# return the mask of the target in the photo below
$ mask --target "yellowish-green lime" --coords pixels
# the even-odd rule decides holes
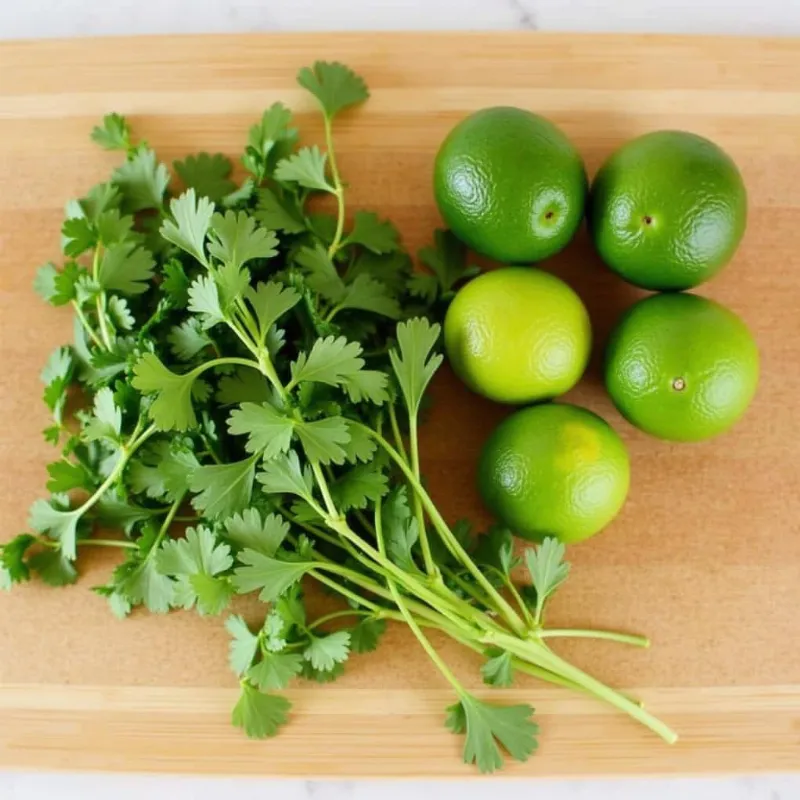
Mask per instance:
[[[510,267],[486,273],[462,287],[449,307],[444,324],[444,339],[447,355],[455,372],[473,391],[497,402],[521,404],[553,398],[570,390],[583,374],[590,354],[591,328],[587,310],[578,296],[567,284],[550,274],[534,268]]]
[[[711,300],[691,294],[663,294],[649,297],[637,303],[626,312],[611,335],[607,349],[605,371],[606,387],[616,406],[627,419],[642,430],[660,438],[679,441],[695,441],[709,438],[729,429],[745,412],[755,394],[759,372],[759,356],[757,346],[745,323],[733,312]]]
[[[478,474],[479,491],[488,508],[517,535],[530,540],[539,540],[546,536],[554,536],[567,543],[581,541],[597,533],[611,522],[623,506],[629,489],[630,471],[628,453],[620,437],[603,419],[586,409],[564,404],[546,404],[520,410],[503,421],[486,442],[479,461]]]

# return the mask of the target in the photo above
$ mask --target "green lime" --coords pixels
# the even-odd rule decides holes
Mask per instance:
[[[434,193],[440,213],[453,232],[471,248],[501,262],[519,263],[543,260],[563,249],[575,233],[583,217],[587,188],[586,174],[580,155],[562,131],[546,119],[523,109],[508,107],[493,107],[476,112],[458,124],[443,142],[436,157],[434,172]]]
[[[645,289],[665,291],[691,288],[709,279],[730,260],[739,244],[746,226],[747,204],[746,190],[740,173],[732,159],[714,143],[700,136],[680,131],[659,131],[636,138],[618,149],[601,167],[592,185],[588,214],[590,231],[599,254],[608,266],[626,280]]]
[[[629,488],[630,470],[627,449],[617,433],[601,418],[588,410],[571,405],[547,404],[527,408],[516,412],[501,423],[486,442],[479,460],[478,487],[484,502],[500,521],[521,537],[534,540],[553,535],[565,542],[577,542],[592,536],[609,524],[622,508]]]
[[[488,272],[468,283],[458,293],[447,311],[444,326],[444,341],[447,354],[454,371],[474,391],[497,402],[522,404],[551,398],[566,392],[576,384],[586,368],[591,346],[591,327],[588,313],[581,300],[569,286],[551,274],[533,268],[509,267]]]
[[[609,394],[619,410],[632,424],[657,437],[679,441],[696,441],[712,437],[728,429],[744,414],[756,391],[759,371],[758,349],[748,328],[738,316],[718,303],[692,294],[653,295],[637,303],[626,312],[611,335],[606,354],[605,381]]]

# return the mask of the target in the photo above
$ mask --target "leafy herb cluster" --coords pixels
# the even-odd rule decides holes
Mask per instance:
[[[257,595],[266,608],[257,626],[232,613],[224,623],[231,636],[230,664],[242,687],[232,720],[252,737],[272,736],[286,722],[291,704],[280,692],[295,678],[335,680],[351,654],[375,650],[388,620],[406,624],[454,690],[457,702],[448,710],[447,727],[465,737],[464,758],[486,772],[502,766],[502,751],[522,761],[535,750],[537,729],[530,705],[496,706],[467,691],[431,644],[426,630],[439,629],[485,658],[481,673],[486,684],[508,687],[517,671],[593,694],[625,711],[669,740],[675,735],[640,707],[559,658],[546,643],[551,636],[597,635],[643,645],[640,636],[543,628],[544,603],[567,576],[563,546],[551,539],[523,554],[531,585],[521,586],[511,577],[518,564],[510,531],[498,528],[474,537],[466,524],[447,525],[422,483],[417,432],[421,404],[442,357],[437,350],[441,312],[460,281],[474,274],[462,245],[448,232],[437,231],[434,246],[419,253],[426,270],[415,273],[394,226],[370,211],[356,211],[348,225],[345,188],[336,163],[332,134],[335,117],[369,96],[363,80],[339,63],[318,63],[299,72],[298,82],[317,99],[324,119],[325,149],[299,145],[290,110],[276,102],[250,130],[242,162],[249,176],[237,186],[227,157],[202,153],[173,164],[184,191],[170,194],[171,175],[146,143],[136,141],[124,117],[111,113],[91,135],[100,146],[125,153],[110,179],[69,204],[62,230],[63,263],[40,268],[35,289],[52,305],[73,307],[75,341],[54,351],[43,372],[44,398],[53,418],[44,436],[61,451],[48,468],[50,498],[32,504],[29,529],[0,549],[0,585],[6,588],[35,574],[52,586],[73,583],[79,554],[85,547],[116,547],[125,555],[106,585],[95,588],[120,618],[139,605],[157,614],[181,607],[205,615],[223,615],[236,595]],[[307,575],[344,600],[338,610],[310,620],[301,589]],[[320,212],[311,196],[330,196],[335,213]],[[120,529],[122,538],[98,538],[97,530]]]

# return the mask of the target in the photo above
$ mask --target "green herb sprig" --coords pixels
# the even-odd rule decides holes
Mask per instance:
[[[334,120],[369,97],[365,82],[342,64],[319,62],[299,72],[298,82],[315,97],[323,114],[325,147],[300,147],[289,109],[276,102],[250,130],[242,164],[249,175],[238,185],[225,155],[202,153],[173,164],[183,190],[173,193],[169,171],[146,143],[137,143],[124,117],[111,113],[91,135],[99,145],[125,154],[111,178],[69,204],[62,230],[63,263],[42,266],[35,280],[36,291],[53,306],[71,305],[75,315],[74,342],[56,349],[42,374],[51,423],[43,434],[61,453],[48,467],[50,497],[32,504],[28,531],[1,546],[0,585],[6,589],[35,575],[54,586],[73,583],[85,547],[116,547],[123,558],[105,585],[96,588],[119,618],[141,605],[155,614],[179,608],[227,618],[231,667],[241,686],[231,720],[253,738],[272,736],[289,720],[290,702],[279,693],[295,678],[327,682],[339,676],[351,654],[374,651],[389,621],[407,625],[456,696],[445,724],[465,738],[464,759],[486,773],[502,766],[504,753],[524,762],[535,750],[537,730],[531,706],[490,704],[466,689],[432,644],[428,631],[441,631],[484,658],[481,674],[486,684],[505,688],[519,672],[601,698],[672,742],[675,733],[636,703],[560,658],[549,645],[557,637],[590,636],[646,646],[643,637],[602,631],[545,628],[545,604],[568,574],[563,545],[549,539],[522,554],[531,583],[519,584],[511,532],[498,527],[480,536],[445,520],[423,484],[417,428],[425,394],[441,362],[438,322],[458,283],[474,274],[462,245],[445,230],[419,256],[426,269],[415,273],[395,227],[372,212],[357,209],[350,219],[333,144]],[[303,598],[303,579],[312,578],[343,601],[337,609],[311,620]],[[227,612],[233,597],[254,594],[265,606],[257,625]],[[308,205],[313,196],[331,196],[333,214]],[[74,387],[88,400],[83,409],[68,414]],[[102,530],[120,530],[120,537],[98,538]]]

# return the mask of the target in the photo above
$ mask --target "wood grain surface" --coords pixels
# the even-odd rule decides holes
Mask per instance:
[[[394,219],[412,251],[426,243],[439,222],[431,192],[432,163],[438,143],[460,118],[483,105],[514,104],[542,113],[561,125],[581,150],[591,175],[613,148],[637,134],[668,126],[710,136],[732,154],[743,172],[751,200],[747,236],[730,266],[700,290],[740,312],[754,332],[762,351],[762,385],[750,412],[731,434],[702,445],[672,445],[647,438],[619,419],[602,390],[596,359],[570,399],[601,413],[623,434],[632,455],[632,490],[624,513],[604,534],[572,550],[573,575],[551,611],[554,622],[627,629],[651,635],[653,648],[638,652],[607,643],[574,643],[562,651],[600,677],[636,692],[682,735],[673,748],[595,702],[527,681],[507,694],[535,704],[542,730],[539,753],[526,764],[510,764],[506,776],[800,770],[800,370],[800,41],[639,36],[363,34],[119,39],[0,44],[0,464],[0,538],[24,529],[27,506],[43,493],[50,451],[39,434],[46,421],[38,373],[49,351],[69,336],[70,314],[44,306],[30,289],[38,265],[58,256],[63,203],[107,176],[118,158],[91,145],[87,133],[105,111],[122,111],[166,161],[200,149],[239,155],[251,121],[278,98],[295,108],[306,142],[320,141],[320,119],[293,80],[298,68],[318,58],[343,60],[367,78],[373,98],[338,124],[337,149],[352,208],[368,207]],[[344,677],[333,686],[298,686],[291,726],[272,742],[250,743],[228,725],[234,685],[226,663],[227,638],[219,620],[178,613],[161,618],[139,613],[121,624],[88,588],[102,581],[114,562],[112,553],[88,562],[78,585],[61,591],[30,584],[0,596],[0,764],[4,767],[363,776],[470,775],[459,759],[460,741],[442,726],[448,690],[405,631],[395,627],[377,653],[353,658]],[[475,459],[483,439],[507,411],[475,398],[445,373],[435,386],[435,409],[423,436],[424,470],[446,517],[487,521],[473,489]],[[640,295],[603,268],[582,232],[566,251],[545,265],[577,288],[593,315],[596,357],[619,313]],[[476,658],[438,639],[445,656],[469,685],[479,686]]]

